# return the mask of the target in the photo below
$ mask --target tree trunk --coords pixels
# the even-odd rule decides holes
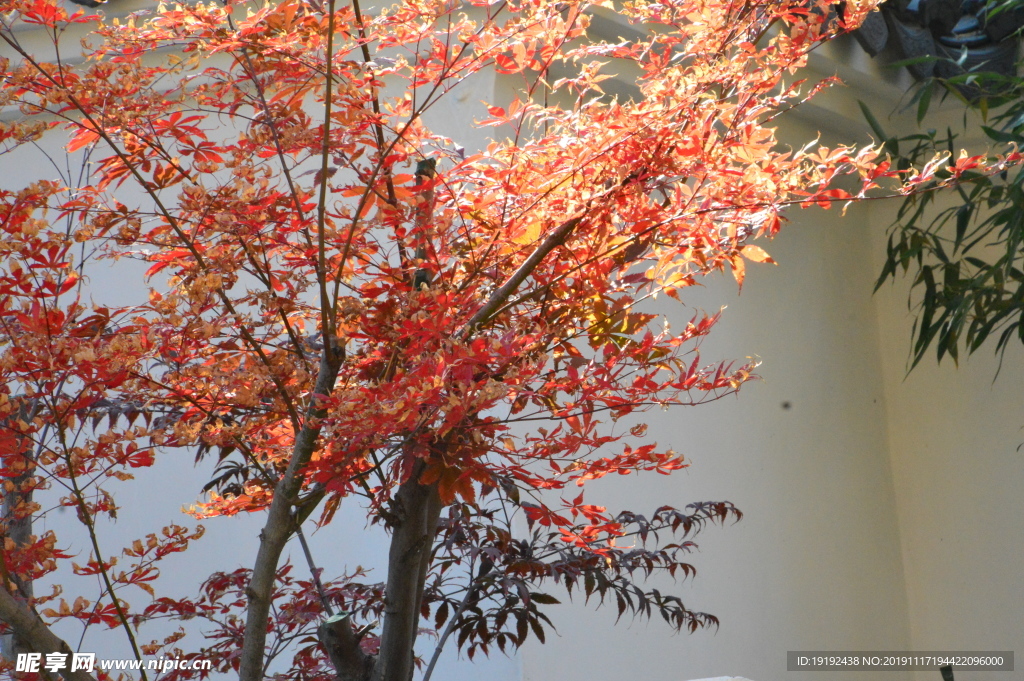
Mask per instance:
[[[17,437],[17,447],[26,467],[22,473],[9,480],[10,490],[3,490],[2,517],[3,528],[0,532],[0,539],[6,538],[11,540],[18,548],[30,544],[32,532],[32,515],[16,518],[16,511],[20,505],[31,503],[33,494],[31,490],[26,491],[21,488],[30,481],[35,472],[35,453],[30,439],[26,437]],[[33,652],[19,632],[15,631],[0,638],[0,653],[7,660],[14,661],[19,654]],[[30,603],[33,597],[33,584],[31,580],[14,573],[7,574],[6,565],[3,565],[4,578],[9,579],[15,590],[14,596],[25,603]],[[8,428],[17,420],[30,422],[34,419],[38,410],[38,402],[22,399],[17,413],[8,419]]]
[[[375,657],[364,653],[359,645],[361,638],[354,629],[349,616],[346,614],[333,617],[320,625],[318,633],[320,641],[337,672],[336,681],[369,681],[373,672]]]
[[[15,630],[27,649],[45,655],[53,653],[63,654],[66,660],[70,662],[73,651],[69,644],[55,635],[49,628],[25,603],[14,596],[4,587],[0,592],[0,618]],[[93,675],[83,670],[71,671],[69,663],[58,673],[68,681],[97,681]]]
[[[390,547],[385,598],[384,618],[379,652],[369,681],[411,681],[414,666],[414,647],[418,631],[425,580],[438,521],[442,506],[436,484],[424,485],[418,481],[426,465],[418,460],[409,479],[401,485],[393,500],[397,519]]]
[[[327,413],[316,404],[316,395],[328,395],[332,393],[342,359],[342,351],[334,346],[335,341],[325,338],[319,371],[305,422],[296,437],[288,468],[276,487],[274,497],[267,514],[267,520],[260,536],[260,544],[249,585],[246,592],[248,604],[243,646],[240,656],[239,681],[262,681],[264,674],[264,651],[267,633],[267,620],[270,612],[273,588],[281,554],[295,527],[291,510],[304,481],[303,470],[310,460],[316,447],[321,428],[320,421]]]

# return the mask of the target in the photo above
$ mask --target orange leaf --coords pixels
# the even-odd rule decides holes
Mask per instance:
[[[778,264],[776,262],[768,253],[758,246],[751,244],[747,244],[742,248],[741,252],[744,257],[753,262],[760,263]]]

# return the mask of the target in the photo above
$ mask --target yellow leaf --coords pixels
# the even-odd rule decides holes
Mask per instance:
[[[733,275],[740,289],[741,289],[745,278],[745,264],[742,258],[738,257],[732,257],[729,261],[732,267]]]
[[[512,240],[517,244],[522,245],[528,245],[536,242],[540,237],[542,228],[540,222],[532,222],[525,227],[517,236],[514,236]]]
[[[768,253],[758,246],[750,244],[746,244],[742,249],[741,252],[744,257],[753,262],[763,263],[778,264],[774,260]]]

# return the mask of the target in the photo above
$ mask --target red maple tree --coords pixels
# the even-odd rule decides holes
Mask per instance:
[[[0,22],[4,75],[0,106],[22,114],[0,127],[4,151],[64,134],[66,151],[90,169],[80,180],[65,175],[0,190],[0,422],[5,508],[0,616],[21,652],[72,653],[49,626],[70,621],[122,629],[136,655],[205,659],[247,681],[265,678],[266,654],[291,640],[289,668],[274,678],[409,681],[415,669],[414,644],[423,625],[472,654],[517,648],[532,634],[543,641],[554,585],[690,631],[718,621],[639,581],[656,570],[689,577],[691,538],[702,526],[741,515],[728,501],[658,508],[648,516],[586,504],[581,489],[588,480],[643,471],[667,474],[686,465],[680,456],[645,440],[645,427],[616,428],[616,422],[651,407],[698,404],[733,392],[752,376],[753,366],[707,363],[696,350],[716,318],[702,315],[673,330],[644,301],[660,294],[671,298],[715,270],[730,269],[742,285],[745,261],[771,261],[750,239],[777,232],[784,207],[856,199],[833,185],[840,176],[860,175],[864,192],[894,174],[872,149],[788,149],[777,143],[771,121],[814,92],[792,77],[812,48],[857,24],[870,6],[813,1],[663,0],[621,4],[542,0],[407,0],[371,11],[333,1],[172,5],[111,23],[47,0],[3,0]],[[133,474],[179,447],[219,461],[199,517],[260,513],[266,518],[252,569],[204,576],[198,597],[176,598],[155,591],[161,558],[187,549],[202,533],[173,525],[118,547],[100,544],[94,522],[117,511],[115,491],[129,488]],[[331,564],[304,581],[280,556],[305,523],[328,526],[343,499],[354,497],[391,533],[388,569],[380,585]],[[492,69],[517,83],[520,94],[507,103],[463,104],[464,124],[494,128],[494,143],[471,154],[425,126],[423,114],[475,73]],[[146,259],[147,302],[129,307],[89,302],[89,269],[121,258]],[[43,494],[74,510],[92,546],[89,557],[67,555],[53,530],[36,535]],[[209,641],[202,649],[180,649],[183,633],[148,642],[144,623],[155,618],[206,621]],[[639,38],[612,43],[587,37],[591,17],[614,10]],[[48,596],[33,593],[32,584],[69,560],[84,579]],[[607,96],[601,82],[624,69],[638,74],[632,98]],[[48,54],[23,43],[28,34],[50,38]],[[70,36],[89,28],[84,60]],[[64,668],[66,679],[93,679],[93,672]],[[169,677],[203,678],[211,672],[174,672]]]

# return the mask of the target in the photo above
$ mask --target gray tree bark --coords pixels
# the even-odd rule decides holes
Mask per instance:
[[[411,477],[399,487],[392,502],[393,530],[389,554],[382,630],[379,650],[375,656],[366,655],[359,646],[360,639],[347,616],[334,618],[320,626],[319,637],[335,668],[337,681],[411,681],[414,669],[414,648],[418,632],[426,577],[442,505],[436,484],[421,484],[420,478],[425,468],[423,460],[415,462]]]
[[[426,465],[418,460],[408,481],[402,484],[395,496],[394,503],[397,521],[390,547],[381,644],[370,681],[410,681],[414,670],[414,646],[418,631],[424,586],[438,521],[442,505],[436,484],[424,485],[418,481]]]
[[[277,485],[265,525],[260,535],[260,545],[254,564],[252,577],[246,591],[248,606],[243,646],[240,658],[239,681],[262,681],[264,674],[264,653],[272,593],[281,554],[288,540],[294,532],[294,521],[291,511],[304,482],[302,471],[311,459],[321,431],[320,421],[327,413],[317,405],[314,397],[305,415],[305,421],[296,437],[290,462],[284,475]],[[343,357],[341,349],[336,347],[334,339],[326,338],[314,391],[314,395],[331,395]]]
[[[11,539],[16,546],[24,546],[30,542],[32,531],[32,515],[19,518],[15,517],[16,510],[22,503],[32,503],[32,491],[25,492],[20,488],[31,478],[35,471],[35,455],[31,441],[26,438],[19,438],[17,446],[25,459],[26,469],[19,475],[5,483],[11,485],[11,490],[3,489],[2,518],[3,527],[0,531],[0,541],[5,537]],[[17,630],[0,638],[0,655],[9,660],[15,660],[18,654],[34,652]],[[10,581],[16,591],[16,599],[28,604],[34,595],[32,581],[14,573],[5,575]],[[23,398],[17,413],[11,417],[28,422],[35,418],[39,406],[32,406]],[[2,586],[6,590],[7,584]]]
[[[56,636],[42,620],[30,609],[26,603],[12,595],[6,588],[0,588],[0,618],[17,632],[18,637],[29,650],[45,655],[51,653],[58,653],[66,655],[66,660],[70,662],[73,651],[65,641]],[[60,671],[60,675],[68,681],[96,681],[94,675],[82,670],[70,671],[70,664]]]

